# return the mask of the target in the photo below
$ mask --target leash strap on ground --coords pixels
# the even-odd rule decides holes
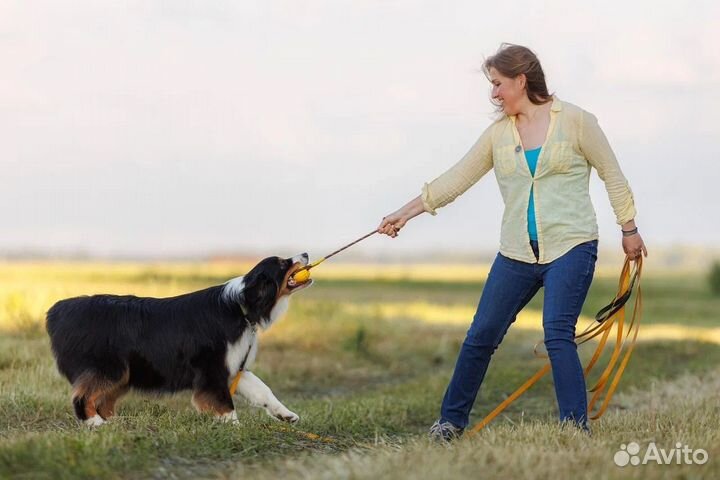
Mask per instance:
[[[337,443],[335,439],[329,437],[325,437],[317,434],[300,430],[293,428],[288,427],[281,425],[269,425],[265,427],[271,430],[279,431],[285,433],[297,434],[309,440],[318,441],[324,443],[332,444]]]
[[[272,429],[277,430],[288,433],[292,433],[297,434],[306,438],[310,440],[323,442],[324,443],[333,443],[336,441],[333,439],[328,437],[324,437],[313,433],[303,431],[282,426],[273,426]],[[232,382],[229,388],[231,396],[233,396],[237,390],[238,385],[243,373],[242,370],[237,373]]]
[[[607,366],[594,386],[588,390],[594,393],[588,405],[588,417],[594,421],[603,415],[618,385],[636,343],[642,309],[642,294],[640,286],[640,280],[642,269],[642,256],[634,261],[634,267],[631,274],[630,258],[626,257],[619,281],[618,293],[611,303],[601,309],[596,316],[595,322],[589,324],[583,332],[575,337],[578,346],[602,334],[594,353],[584,371],[586,379],[603,352],[613,326],[616,326],[617,334],[612,354]],[[468,432],[465,436],[469,437],[476,434],[540,379],[552,369],[549,362],[536,373]],[[625,319],[625,305],[630,298],[635,285],[637,289],[632,317],[626,333],[623,338]],[[610,378],[626,344],[629,345],[610,382]],[[605,396],[596,412],[590,414],[604,392]],[[533,352],[538,356],[536,344]],[[628,341],[632,333],[632,338]]]

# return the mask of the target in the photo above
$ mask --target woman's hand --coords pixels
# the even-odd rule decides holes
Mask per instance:
[[[422,201],[420,195],[396,211],[384,217],[377,229],[378,234],[379,233],[385,234],[393,238],[397,237],[399,232],[409,220],[424,212]]]
[[[645,248],[645,243],[639,233],[637,233],[637,228],[635,225],[635,221],[632,220],[624,225],[621,229],[625,232],[635,230],[635,233],[629,236],[623,235],[623,250],[627,256],[634,260],[643,255],[647,256],[647,248]]]
[[[380,233],[388,235],[393,238],[397,237],[401,228],[406,224],[409,219],[405,214],[404,216],[402,209],[401,209],[383,218],[377,230]]]

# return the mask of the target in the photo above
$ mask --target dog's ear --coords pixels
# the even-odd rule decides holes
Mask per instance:
[[[248,307],[248,313],[253,316],[263,317],[267,317],[272,309],[277,299],[279,287],[275,279],[263,272],[259,272],[249,278],[245,286],[243,294],[246,306]]]

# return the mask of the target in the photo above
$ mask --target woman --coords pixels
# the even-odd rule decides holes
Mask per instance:
[[[502,44],[497,53],[484,61],[483,70],[492,84],[492,99],[502,116],[485,130],[467,154],[455,166],[422,188],[422,194],[382,220],[377,230],[394,238],[408,221],[424,211],[436,215],[436,209],[447,205],[473,185],[492,168],[495,173],[505,206],[501,230],[500,250],[492,266],[475,315],[459,354],[453,375],[442,402],[440,418],[430,429],[431,436],[444,440],[458,438],[468,424],[469,414],[493,354],[518,313],[533,297],[541,287],[545,288],[543,311],[544,343],[550,359],[561,422],[569,422],[588,432],[586,386],[574,338],[576,323],[592,279],[597,255],[598,227],[588,188],[591,167],[595,167],[605,186],[618,223],[621,227],[623,251],[633,259],[648,253],[634,222],[635,210],[632,192],[602,131],[593,115],[548,93],[542,68],[534,53],[524,46]]]

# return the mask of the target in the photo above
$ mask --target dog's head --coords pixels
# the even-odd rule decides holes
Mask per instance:
[[[308,287],[314,283],[312,279],[299,283],[292,279],[293,275],[303,267],[308,265],[309,258],[306,252],[287,259],[276,257],[268,257],[257,264],[248,274],[243,277],[243,302],[248,311],[248,317],[257,317],[260,322],[268,325],[284,312],[289,296],[294,293]]]

